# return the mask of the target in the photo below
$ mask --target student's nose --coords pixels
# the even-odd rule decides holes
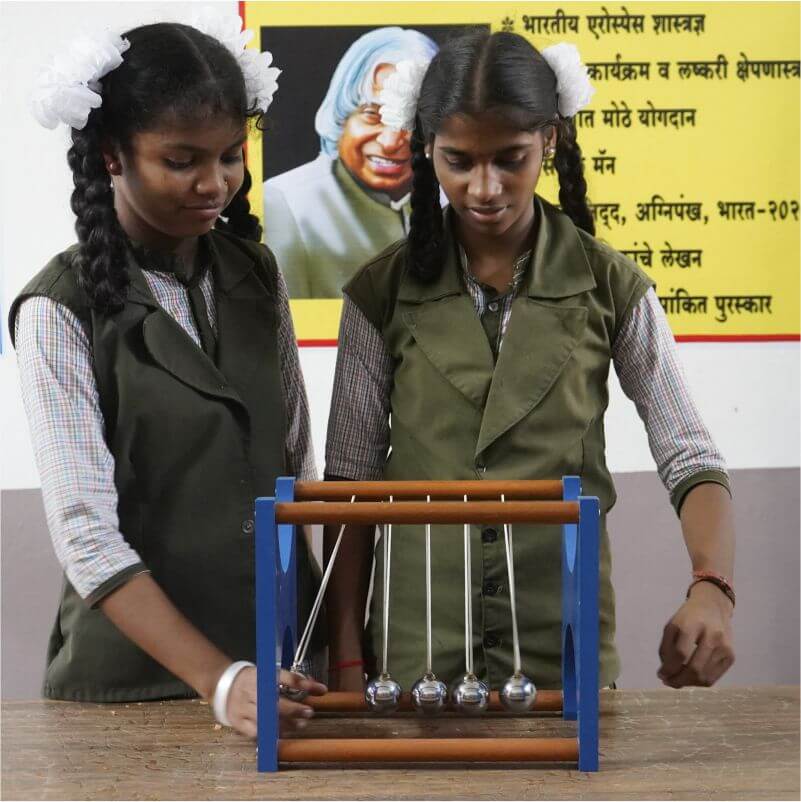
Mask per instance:
[[[387,127],[383,127],[376,140],[381,146],[386,153],[394,153],[403,147],[408,142],[408,136],[406,132],[394,130]]]
[[[502,185],[498,178],[495,170],[489,165],[476,165],[471,171],[469,180],[468,191],[469,195],[479,204],[488,204],[502,192]]]
[[[221,197],[227,195],[228,189],[227,177],[223,165],[211,165],[199,172],[197,178],[195,185],[195,192],[199,195],[216,199]]]

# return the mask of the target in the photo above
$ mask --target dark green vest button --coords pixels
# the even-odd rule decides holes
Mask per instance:
[[[485,543],[493,543],[497,541],[498,535],[497,531],[493,528],[487,528],[482,531],[482,541]]]
[[[483,592],[485,596],[493,596],[497,594],[500,588],[499,584],[492,582],[488,582],[484,584]]]
[[[254,527],[254,522],[249,519],[242,523],[242,532],[245,534],[252,534]]]
[[[494,648],[500,645],[500,640],[496,635],[489,634],[484,637],[483,643],[484,647],[488,649]]]

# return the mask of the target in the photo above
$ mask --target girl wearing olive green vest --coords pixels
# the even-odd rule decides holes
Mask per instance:
[[[37,89],[35,112],[44,125],[70,124],[72,144],[68,156],[75,184],[71,202],[79,243],[54,258],[25,288],[12,307],[10,319],[51,532],[65,575],[61,601],[49,644],[44,693],[49,698],[99,702],[199,696],[209,699],[219,720],[250,736],[256,732],[255,625],[253,501],[272,492],[276,476],[289,471],[314,478],[308,415],[285,288],[270,251],[258,243],[261,231],[244,195],[251,182],[242,158],[248,120],[260,124],[274,89],[274,72],[259,62],[243,72],[241,39],[226,43],[185,24],[157,24],[78,43],[60,53],[60,71],[47,73]],[[311,591],[311,559],[302,548],[297,569],[302,605]],[[302,724],[312,709],[282,699],[281,712],[287,722]],[[217,31],[239,31],[242,21],[237,17],[218,24]],[[325,688],[310,680],[305,683],[316,694]]]
[[[733,540],[728,482],[723,463],[686,390],[669,329],[649,278],[636,265],[595,238],[573,118],[593,93],[574,47],[561,45],[540,53],[519,35],[481,31],[448,43],[421,74],[416,103],[399,87],[385,96],[382,115],[412,130],[414,176],[410,235],[369,262],[346,287],[326,456],[326,474],[329,479],[396,480],[546,479],[579,474],[585,494],[599,496],[602,510],[600,577],[600,683],[610,686],[619,674],[609,540],[604,521],[615,500],[615,489],[605,461],[604,416],[608,401],[607,379],[611,361],[647,427],[652,450],[678,515],[694,569],[712,575],[697,583],[661,635],[659,677],[670,686],[714,683],[733,662],[731,639]],[[372,608],[364,633],[365,606],[373,559],[371,532],[361,530],[344,539],[329,588],[330,685],[353,690],[375,672],[375,654],[382,641],[382,551],[378,547]],[[515,526],[515,567],[523,672],[544,688],[560,687],[560,528]],[[495,689],[512,673],[512,633],[505,551],[496,527],[472,527],[473,652],[476,672]],[[425,672],[424,527],[395,527],[390,596],[389,670],[406,690]],[[433,527],[433,671],[446,682],[464,673],[463,568],[460,527]],[[553,158],[559,178],[561,211],[535,195],[544,160]],[[443,217],[439,204],[440,188],[451,202]],[[403,108],[417,109],[413,119],[403,120]]]

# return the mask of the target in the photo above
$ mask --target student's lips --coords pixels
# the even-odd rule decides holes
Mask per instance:
[[[367,159],[373,172],[380,175],[396,176],[404,172],[407,168],[409,163],[409,159],[400,160],[388,159],[376,156],[367,156]]]
[[[183,208],[195,217],[205,220],[215,220],[223,211],[223,206],[188,206]]]
[[[509,207],[505,206],[472,207],[468,207],[468,213],[477,221],[484,223],[492,223],[498,221]]]

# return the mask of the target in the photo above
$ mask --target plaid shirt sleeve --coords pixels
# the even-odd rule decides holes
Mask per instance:
[[[277,287],[278,293],[277,305],[279,318],[278,337],[278,345],[281,368],[281,381],[287,417],[286,448],[287,467],[290,473],[299,480],[308,481],[317,479],[318,475],[314,454],[308,401],[299,359],[297,343],[289,305],[288,291],[284,277],[279,270]]]
[[[343,301],[335,375],[326,442],[326,475],[361,481],[381,480],[389,446],[390,434],[389,422],[393,361],[378,330],[373,326],[350,298],[346,295]]]
[[[46,516],[56,554],[74,588],[89,604],[95,604],[105,595],[136,574],[146,570],[139,556],[128,544],[119,529],[117,510],[118,497],[114,483],[114,461],[104,439],[104,426],[93,369],[91,348],[87,334],[77,317],[63,305],[44,297],[32,297],[21,304],[16,321],[16,347],[23,402],[27,414],[35,458],[40,476]]]
[[[613,345],[613,360],[623,391],[633,401],[646,428],[650,449],[657,466],[659,475],[677,511],[688,491],[697,484],[710,481],[729,487],[724,460],[714,443],[692,399],[679,361],[674,338],[662,307],[654,290],[650,288],[622,326]]]

